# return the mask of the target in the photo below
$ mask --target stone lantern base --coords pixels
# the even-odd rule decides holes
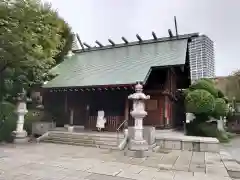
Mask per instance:
[[[132,157],[139,158],[141,158],[149,156],[149,147],[147,142],[146,141],[146,140],[139,141],[132,139],[131,139],[128,145],[128,148],[126,152],[125,151],[125,155]]]
[[[148,150],[148,142],[147,144],[146,140],[142,139],[144,140],[139,141],[132,139],[131,139],[129,143],[129,147],[128,145],[129,150],[137,150],[144,151]]]
[[[12,135],[14,139],[14,143],[19,144],[27,143],[28,141],[27,132],[24,130],[20,132],[16,131],[14,131],[13,130]]]

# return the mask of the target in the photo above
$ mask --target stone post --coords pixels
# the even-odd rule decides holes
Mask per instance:
[[[24,90],[21,94],[20,92],[19,95],[17,99],[18,100],[17,107],[15,112],[17,115],[17,126],[15,131],[13,131],[14,141],[16,143],[23,143],[28,141],[27,137],[27,133],[24,129],[24,118],[28,111],[27,109],[26,102],[26,98]]]
[[[131,156],[138,157],[140,158],[146,156],[146,152],[148,151],[148,144],[145,139],[144,141],[143,134],[143,119],[147,114],[147,112],[145,110],[145,100],[150,99],[150,96],[146,96],[143,92],[143,86],[139,83],[137,83],[135,87],[135,90],[136,92],[128,96],[128,99],[133,100],[133,109],[130,113],[131,115],[134,119],[134,136],[130,140],[128,148],[129,151],[128,151]]]

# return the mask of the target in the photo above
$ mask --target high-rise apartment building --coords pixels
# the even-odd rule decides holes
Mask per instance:
[[[189,49],[191,77],[191,81],[193,82],[201,78],[210,78],[215,77],[215,67],[214,48],[214,44],[212,40],[208,37],[205,35],[200,35],[200,36],[192,38],[192,40],[189,44]]]

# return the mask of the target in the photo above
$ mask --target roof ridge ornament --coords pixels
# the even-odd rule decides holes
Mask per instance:
[[[84,42],[83,45],[90,49],[92,47],[90,45]]]
[[[99,47],[103,47],[103,46],[97,39],[95,42]]]
[[[107,40],[111,43],[112,46],[115,46],[115,43],[110,39]]]
[[[136,34],[136,36],[140,43],[143,41],[139,34]]]
[[[154,31],[152,31],[152,35],[155,41],[156,40],[158,39]]]
[[[125,37],[120,38],[124,41],[124,43],[116,44],[113,40],[109,39],[108,40],[110,44],[111,45],[105,45],[105,46],[98,41],[95,41],[95,42],[98,46],[91,47],[89,44],[85,43],[81,43],[82,49],[77,50],[73,50],[74,53],[79,53],[93,51],[109,49],[122,47],[133,46],[143,44],[159,43],[168,41],[172,41],[184,39],[188,39],[188,40],[194,37],[199,37],[199,33],[193,33],[180,35],[176,36],[172,33],[171,29],[168,29],[168,32],[169,36],[167,37],[157,37],[156,33],[153,30],[152,33],[153,39],[149,39],[145,40],[142,39],[138,33],[136,36],[138,39],[138,41],[133,41],[129,42]],[[84,46],[88,48],[86,48],[84,50]],[[78,34],[77,37],[79,38]],[[80,40],[79,42],[81,42]]]
[[[126,38],[124,37],[122,37],[122,41],[123,40],[125,44],[128,44],[128,42]]]

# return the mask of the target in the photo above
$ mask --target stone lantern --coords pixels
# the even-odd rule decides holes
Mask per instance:
[[[128,96],[128,100],[129,99],[133,100],[133,109],[130,113],[131,115],[134,119],[134,134],[132,138],[130,140],[128,148],[129,152],[133,152],[132,155],[132,156],[141,158],[142,157],[146,156],[146,152],[148,151],[148,144],[146,140],[144,140],[143,135],[143,119],[147,114],[147,112],[145,110],[145,101],[151,98],[149,97],[151,96],[143,94],[143,86],[139,83],[137,83],[135,87],[135,93],[132,94]]]
[[[27,141],[27,132],[23,129],[24,123],[24,118],[28,111],[26,105],[26,94],[23,89],[23,92],[18,94],[17,101],[17,107],[15,112],[17,115],[17,126],[15,131],[13,131],[14,141],[16,143],[28,142]]]

